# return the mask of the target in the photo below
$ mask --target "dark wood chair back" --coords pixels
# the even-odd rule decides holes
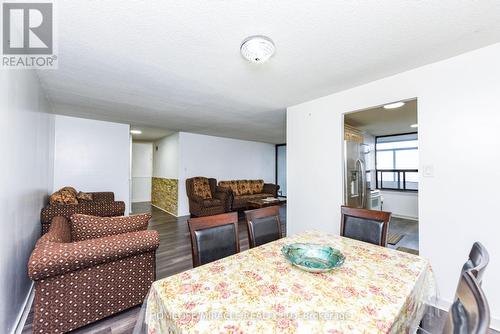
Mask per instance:
[[[188,219],[188,224],[190,232],[192,249],[193,267],[195,267],[238,253],[240,250],[238,228],[238,217],[236,212]]]
[[[466,271],[470,271],[476,279],[479,284],[481,284],[483,275],[486,268],[489,262],[489,254],[485,247],[479,242],[475,242],[473,245],[469,254],[469,259],[465,263],[462,269],[462,272]]]
[[[340,232],[342,236],[366,242],[385,247],[387,242],[387,235],[388,227],[391,217],[391,212],[378,211],[356,208],[352,208],[345,206],[341,206],[341,221]]]
[[[487,334],[490,326],[490,312],[487,300],[479,284],[474,275],[471,271],[463,271],[460,280],[457,290],[455,300],[448,313],[447,319],[442,334]]]
[[[279,215],[279,206],[271,206],[258,209],[245,211],[245,215],[246,219],[249,238],[249,246],[252,248],[281,238],[281,223]]]

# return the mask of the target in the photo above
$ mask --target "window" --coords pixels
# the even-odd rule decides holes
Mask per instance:
[[[410,133],[397,135],[376,137],[376,145],[375,149],[376,157],[376,181],[377,189],[386,189],[408,191],[418,191],[418,133]]]

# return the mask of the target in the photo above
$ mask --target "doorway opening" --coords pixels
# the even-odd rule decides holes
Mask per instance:
[[[418,130],[417,99],[411,99],[344,114],[344,204],[351,207],[392,212],[392,216],[388,231],[388,247],[418,254],[419,246],[418,223],[418,165],[419,161],[418,144],[419,135]]]

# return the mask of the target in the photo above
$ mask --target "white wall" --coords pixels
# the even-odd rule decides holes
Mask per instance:
[[[31,288],[31,281],[27,275],[27,267],[28,259],[36,241],[40,235],[40,212],[52,187],[53,164],[53,138],[54,116],[50,115],[51,109],[41,89],[35,72],[24,70],[3,70],[0,76],[0,151],[2,155],[2,163],[0,163],[0,280],[0,333],[12,333],[21,313]]]
[[[494,326],[499,327],[500,308],[500,246],[498,240],[499,222],[488,208],[495,208],[500,200],[500,169],[488,168],[488,175],[478,178],[486,167],[500,164],[497,140],[500,113],[498,109],[498,98],[500,94],[500,43],[491,46],[322,98],[289,108],[287,114],[288,179],[288,199],[287,226],[290,234],[313,228],[339,233],[339,217],[331,214],[331,208],[339,208],[342,202],[342,114],[404,99],[418,97],[420,171],[425,166],[433,166],[434,172],[433,177],[420,177],[419,191],[420,247],[422,256],[429,258],[433,266],[440,292],[441,299],[449,303],[452,299],[461,268],[474,241],[480,240],[491,252],[491,261],[484,278],[483,286],[490,303]]]
[[[271,144],[249,141],[179,132],[179,156],[180,160],[179,171],[179,200],[178,215],[189,215],[188,200],[186,195],[185,182],[186,178],[197,176],[203,176],[215,178],[219,181],[221,180],[244,179],[263,179],[267,182],[275,183],[275,145]]]
[[[158,177],[172,179],[177,179],[179,175],[179,133],[175,133],[159,140],[153,144],[153,176]]]
[[[395,216],[406,218],[418,219],[418,193],[414,192],[406,192],[385,190],[381,190],[381,194],[383,198],[383,210],[391,212]]]
[[[277,169],[278,176],[277,181],[277,183],[280,187],[278,193],[278,195],[286,196],[287,192],[286,177],[287,173],[286,172],[286,145],[284,146],[280,146],[276,147],[278,148],[276,159],[276,163],[278,164]]]
[[[151,202],[151,184],[153,172],[153,143],[133,142],[132,147],[132,202]]]
[[[126,212],[130,212],[130,189],[129,185],[130,169],[130,144],[129,125],[71,117],[56,115],[55,120],[55,144],[54,177],[53,190],[66,186],[72,186],[81,191],[114,191],[115,199],[126,203]]]

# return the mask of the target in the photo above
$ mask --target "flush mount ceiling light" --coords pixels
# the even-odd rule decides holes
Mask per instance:
[[[258,63],[262,63],[267,61],[275,52],[275,46],[272,40],[265,36],[257,35],[255,36],[251,36],[245,39],[242,43],[240,47],[240,52],[244,58],[251,62]]]
[[[142,134],[142,131],[140,130],[130,130],[130,133],[133,134]]]
[[[413,128],[418,128],[418,124],[411,124],[410,127]]]
[[[404,104],[405,106],[405,102],[396,102],[394,103],[388,104],[383,106],[384,109],[394,109],[402,107]]]

